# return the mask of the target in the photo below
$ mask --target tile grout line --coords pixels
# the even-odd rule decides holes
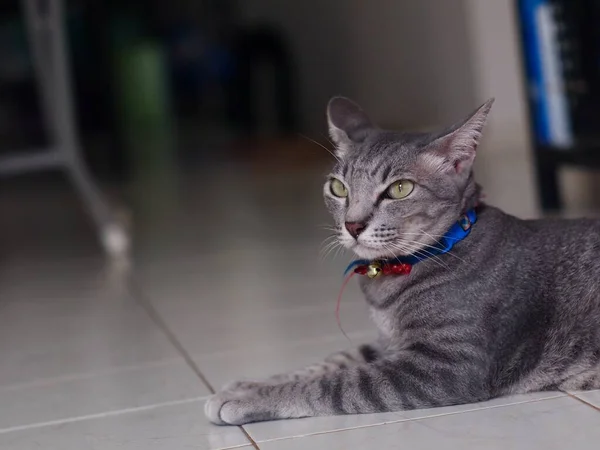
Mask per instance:
[[[257,450],[260,450],[260,448],[257,442],[252,438],[248,432],[243,426],[240,426],[238,427],[250,442],[253,447]]]
[[[352,427],[340,428],[332,430],[322,431],[300,435],[274,438],[261,441],[258,443],[269,442],[274,442],[292,439],[297,439],[334,433],[350,431],[358,429],[370,428],[409,422],[416,422],[443,417],[463,414],[468,413],[474,413],[487,410],[515,406],[552,400],[560,398],[566,398],[566,395],[558,395],[550,397],[530,400],[513,403],[484,407],[452,412],[443,413],[427,416],[412,418],[404,418],[397,420],[392,420],[383,422],[364,425],[360,425]],[[401,411],[397,414],[400,415]]]
[[[165,407],[175,406],[188,404],[206,400],[209,396],[203,396],[192,398],[165,402],[135,407],[79,416],[67,418],[16,426],[0,429],[0,434],[4,434],[18,431],[22,431],[53,426],[62,425],[84,421],[112,417],[128,414],[153,410]]]
[[[155,324],[165,335],[170,343],[174,346],[176,350],[183,358],[189,367],[212,394],[216,393],[215,389],[202,372],[189,353],[183,346],[179,340],[160,315],[150,300],[145,294],[143,290],[136,281],[133,275],[129,274],[127,277],[127,286],[133,299],[139,303]],[[243,426],[238,427],[255,449],[260,450],[258,445]]]
[[[89,380],[99,376],[116,375],[143,369],[162,367],[169,365],[186,363],[180,356],[176,358],[165,358],[160,360],[141,363],[136,365],[126,365],[112,368],[95,372],[83,372],[50,378],[46,378],[18,384],[11,384],[0,387],[0,392],[8,392],[25,389],[43,387],[67,382]]]
[[[599,412],[600,412],[600,407],[597,406],[576,395],[566,391],[565,392],[568,396],[589,407]]]
[[[131,295],[143,308],[157,327],[165,334],[169,342],[174,346],[178,353],[182,356],[186,363],[195,374],[199,378],[213,395],[216,391],[193,360],[191,356],[185,349],[178,339],[159,314],[151,302],[146,296],[133,278],[134,277],[129,277],[128,287]]]

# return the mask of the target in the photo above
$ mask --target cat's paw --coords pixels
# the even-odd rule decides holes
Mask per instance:
[[[221,390],[225,392],[247,393],[250,391],[254,391],[263,386],[270,384],[264,380],[255,380],[249,379],[247,380],[243,380],[235,381],[228,383],[223,386]]]
[[[205,405],[205,413],[208,419],[213,423],[217,425],[243,425],[252,422],[271,420],[277,418],[272,414],[260,409],[259,400],[252,395],[246,396],[231,392],[222,391],[209,398]]]
[[[228,423],[221,416],[221,410],[224,404],[232,399],[231,393],[219,392],[208,399],[205,404],[205,414],[209,421],[217,425],[227,425]]]

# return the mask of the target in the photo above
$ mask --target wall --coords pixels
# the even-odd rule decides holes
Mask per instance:
[[[532,216],[538,213],[534,181],[534,170],[531,158],[529,128],[526,106],[519,38],[513,0],[465,0],[469,39],[471,43],[470,66],[473,71],[476,82],[474,86],[475,95],[479,102],[491,97],[496,99],[488,124],[476,167],[478,179],[490,196],[489,201],[508,211],[523,216]]]
[[[273,0],[256,0],[240,3],[244,20],[250,23],[266,21],[278,24],[287,34],[298,63],[300,86],[301,116],[309,132],[322,132],[324,108],[329,97],[336,94],[343,94],[356,99],[380,121],[400,126],[422,126],[441,123],[450,124],[474,108],[473,81],[468,59],[466,16],[463,9],[463,0],[422,0],[418,1],[374,0],[367,2],[360,0],[308,0],[301,2],[284,2]]]
[[[306,133],[317,140],[324,136],[324,106],[331,95],[342,93],[356,99],[370,112],[375,120],[387,126],[414,128],[449,124],[455,122],[488,98],[494,96],[496,101],[476,165],[477,176],[488,194],[490,202],[521,216],[537,215],[535,191],[522,79],[520,53],[514,11],[514,0],[344,0],[285,2],[274,0],[255,0],[239,5],[245,8],[243,17],[249,22],[265,20],[277,23],[286,31],[298,61],[300,84],[300,109]],[[571,175],[568,192],[569,201],[579,200],[584,189],[580,175]]]

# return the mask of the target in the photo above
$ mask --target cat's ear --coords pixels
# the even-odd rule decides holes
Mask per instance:
[[[482,105],[474,112],[461,122],[453,126],[441,136],[433,140],[427,147],[425,151],[422,155],[423,162],[427,164],[432,171],[441,172],[463,174],[470,171],[475,157],[477,148],[480,141],[483,129],[495,98],[491,98]]]
[[[336,147],[336,153],[340,156],[344,156],[349,150],[352,143],[358,143],[363,141],[372,125],[370,120],[364,111],[355,102],[343,97],[334,97],[329,102],[327,108],[327,115],[330,135]]]

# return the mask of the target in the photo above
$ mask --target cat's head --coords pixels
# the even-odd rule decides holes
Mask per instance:
[[[341,244],[363,258],[373,259],[427,252],[459,218],[467,209],[472,208],[477,200],[478,188],[474,180],[472,168],[478,143],[493,101],[489,100],[461,122],[439,133],[406,133],[382,130],[373,125],[363,110],[353,102],[343,97],[336,97],[329,102],[327,112],[330,134],[336,147],[337,163],[330,174],[324,188],[325,202],[334,219]]]

